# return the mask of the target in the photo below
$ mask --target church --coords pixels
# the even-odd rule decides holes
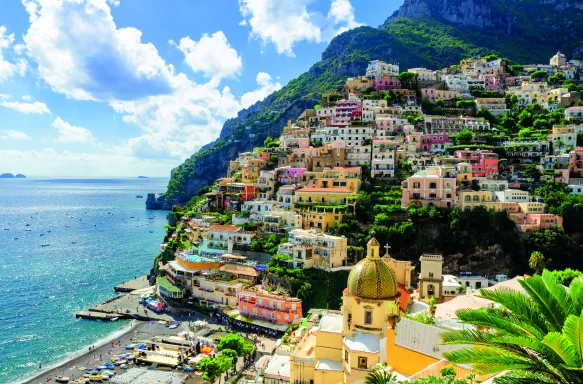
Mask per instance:
[[[352,269],[348,278],[347,287],[343,293],[341,313],[326,313],[322,315],[317,325],[302,341],[290,358],[290,383],[332,384],[339,383],[363,383],[373,366],[385,361],[387,331],[392,329],[401,312],[402,304],[408,304],[400,298],[406,291],[399,288],[395,271],[391,268],[389,256],[381,257],[379,243],[373,236],[367,245],[367,256]]]

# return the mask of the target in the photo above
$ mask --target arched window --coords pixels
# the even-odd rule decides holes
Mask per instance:
[[[435,292],[435,288],[433,284],[429,284],[427,288],[427,295],[430,296],[434,296]]]

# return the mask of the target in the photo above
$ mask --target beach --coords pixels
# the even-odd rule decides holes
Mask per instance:
[[[120,333],[115,334],[95,344],[95,348],[89,351],[89,346],[83,351],[74,354],[67,360],[47,369],[44,368],[38,369],[39,374],[30,378],[24,378],[16,383],[28,384],[54,383],[57,376],[63,376],[68,377],[72,380],[81,377],[85,374],[85,369],[81,370],[80,368],[93,368],[111,362],[111,358],[113,354],[126,353],[130,351],[124,349],[124,344],[130,344],[132,338],[137,340],[142,339],[149,339],[154,336],[168,336],[175,335],[184,330],[181,326],[175,329],[170,329],[156,322],[142,322],[134,321],[128,325],[128,327]],[[116,374],[120,374],[125,371],[116,366]]]

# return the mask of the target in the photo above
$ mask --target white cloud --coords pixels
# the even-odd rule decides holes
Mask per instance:
[[[314,42],[321,42],[321,32],[319,26],[315,25],[312,19],[312,15],[308,12],[307,7],[310,0],[281,1],[275,2],[271,0],[239,0],[240,11],[244,18],[245,24],[251,25],[251,37],[259,38],[265,43],[270,42],[275,44],[278,53],[285,53],[290,56],[294,56],[292,48],[296,42],[304,40]]]
[[[309,10],[308,7],[313,0],[276,1],[268,0],[239,0],[240,12],[244,18],[240,25],[244,26],[249,25],[251,29],[250,36],[262,40],[264,44],[273,43],[279,54],[283,53],[294,57],[293,48],[296,43],[301,41],[316,42],[328,41],[338,34],[352,28],[362,25],[355,20],[354,9],[349,0],[332,0],[330,9],[326,18],[318,12]]]
[[[0,100],[6,100],[11,98],[11,96],[7,94],[0,94]]]
[[[333,25],[342,25],[337,29],[333,30],[331,38],[338,34],[342,33],[342,32],[364,25],[356,21],[354,13],[354,9],[352,5],[349,0],[332,0],[331,7],[328,13],[328,19],[331,20]]]
[[[49,114],[51,113],[49,109],[45,103],[38,102],[28,103],[2,101],[0,102],[0,106],[15,110],[15,111],[26,114]]]
[[[8,49],[13,45],[14,41],[14,33],[7,35],[6,33],[8,29],[4,26],[0,25],[0,84],[6,80],[16,74],[23,76],[26,72],[27,66],[27,62],[23,59],[18,60],[13,63],[4,58],[3,50]]]
[[[4,140],[23,141],[29,140],[32,138],[25,133],[21,131],[12,130],[8,129],[6,129],[1,131],[5,134],[1,136],[0,135],[0,140]]]
[[[256,80],[260,88],[256,90],[249,92],[245,93],[241,98],[241,108],[248,108],[256,102],[262,100],[270,94],[278,90],[282,87],[279,82],[273,83],[272,79],[270,75],[264,72],[259,72],[257,76],[256,75]]]
[[[207,78],[211,78],[218,83],[222,78],[240,74],[242,67],[242,61],[236,50],[229,44],[225,35],[221,30],[209,36],[208,34],[204,34],[198,42],[193,40],[189,37],[181,38],[178,48],[182,51],[185,57],[185,61],[194,72],[202,72]]]
[[[108,2],[111,6],[116,7],[118,7],[120,4],[120,0],[108,0]]]
[[[116,99],[129,100],[138,99],[145,96],[168,93],[172,91],[170,84],[174,69],[161,58],[153,44],[141,42],[142,32],[134,28],[117,28],[110,13],[110,8],[106,0],[64,0],[60,1],[48,0],[22,0],[30,16],[31,24],[24,38],[27,55],[38,63],[38,73],[54,91],[76,99],[87,100],[111,100]]]
[[[26,101],[30,101],[32,98],[32,97],[28,95],[24,95],[23,97],[22,95],[22,100]]]
[[[53,128],[57,129],[59,133],[59,137],[54,141],[61,143],[84,143],[92,141],[93,137],[91,131],[85,128],[74,126],[66,122],[58,116],[51,125]]]
[[[52,148],[45,148],[41,150],[0,150],[0,156],[3,160],[2,164],[5,168],[30,176],[34,175],[47,176],[81,176],[112,177],[146,175],[151,176],[168,176],[168,170],[178,165],[176,160],[152,159],[143,159],[115,153],[95,153],[63,151],[57,151]]]

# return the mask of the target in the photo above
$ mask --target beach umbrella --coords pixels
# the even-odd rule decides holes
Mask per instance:
[[[145,345],[144,344],[140,344],[138,347],[138,349],[145,349]]]

